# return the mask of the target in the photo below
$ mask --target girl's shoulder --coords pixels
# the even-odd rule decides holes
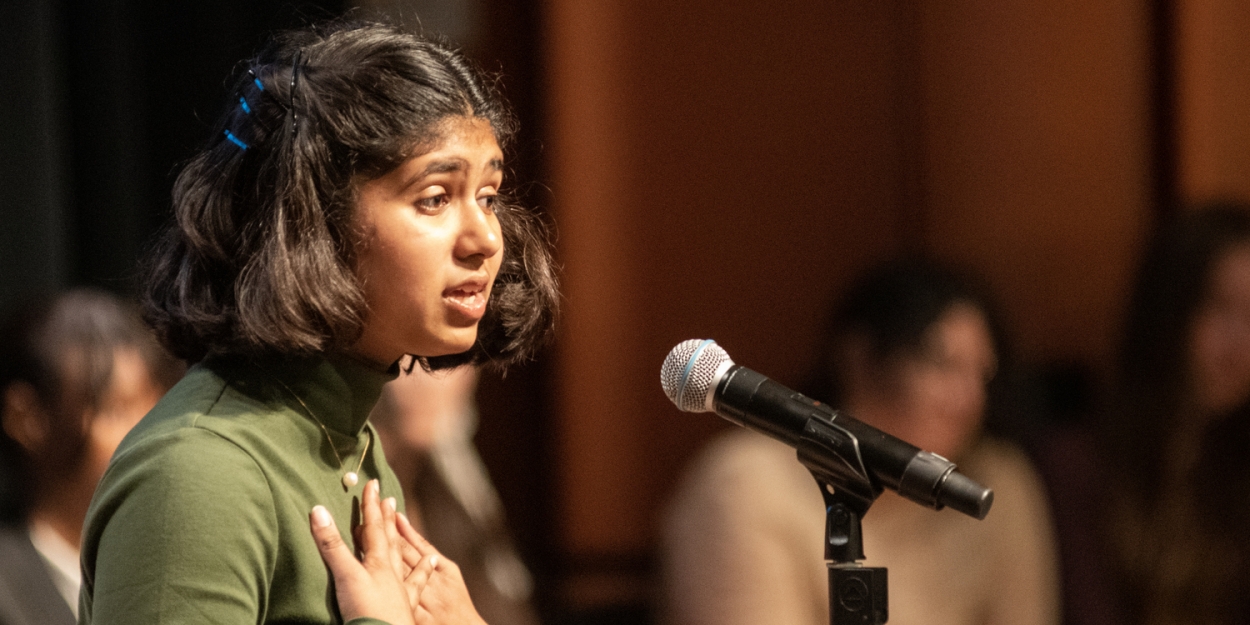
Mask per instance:
[[[222,479],[230,474],[236,479],[263,481],[262,470],[266,458],[283,454],[281,441],[292,440],[296,426],[291,419],[280,416],[288,408],[257,385],[250,385],[227,368],[199,362],[187,373],[127,435],[118,447],[102,480],[102,485],[153,479],[162,481],[200,476]]]
[[[243,400],[229,382],[216,372],[198,363],[180,380],[126,436],[115,452],[102,482],[116,480],[119,473],[131,474],[152,472],[172,477],[181,473],[193,473],[233,463],[245,467],[250,463],[230,427],[221,427],[230,420],[221,418],[228,413],[240,416],[261,411],[257,402]]]
[[[116,456],[121,456],[133,447],[149,444],[155,439],[161,439],[168,443],[175,439],[216,437],[228,441],[242,437],[248,438],[257,431],[281,425],[280,420],[272,418],[274,414],[289,412],[282,396],[255,375],[247,375],[229,360],[208,360],[192,366],[183,378],[169,390],[149,413],[130,432],[119,447]],[[198,435],[190,431],[200,431]]]

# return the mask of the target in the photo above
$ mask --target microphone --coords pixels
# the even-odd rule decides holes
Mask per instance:
[[[978,519],[986,517],[993,502],[993,492],[955,470],[957,466],[941,456],[918,448],[788,388],[748,368],[736,365],[725,351],[712,340],[689,339],[672,348],[661,368],[661,384],[667,396],[680,410],[688,412],[713,412],[736,424],[771,437],[799,450],[799,458],[814,472],[819,472],[836,488],[844,488],[868,506],[884,486],[917,503],[938,510],[946,506]]]

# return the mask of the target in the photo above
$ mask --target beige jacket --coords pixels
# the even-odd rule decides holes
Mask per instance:
[[[828,625],[827,571],[823,558],[824,509],[822,497],[810,473],[797,461],[794,449],[757,434],[738,429],[716,440],[697,461],[680,486],[664,523],[663,563],[665,579],[661,621],[673,625]],[[951,510],[932,511],[886,491],[863,520],[866,565],[888,567],[889,625],[1051,625],[1059,622],[1057,563],[1050,519],[1042,485],[1023,454],[1011,445],[986,439],[969,451],[960,463],[960,470],[995,490],[995,502],[986,520],[978,521]]]

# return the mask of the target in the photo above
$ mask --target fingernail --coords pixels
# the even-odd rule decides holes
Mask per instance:
[[[384,503],[391,512],[395,512],[397,509],[397,503],[395,497],[389,497],[383,501]]]
[[[320,505],[316,505],[312,510],[313,522],[317,527],[322,528],[328,527],[332,523],[332,519],[326,508]]]
[[[435,570],[437,569],[439,562],[439,556],[437,555],[430,556],[431,568]]]

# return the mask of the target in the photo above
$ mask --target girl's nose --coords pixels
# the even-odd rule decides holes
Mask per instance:
[[[492,209],[482,207],[476,202],[467,202],[462,211],[461,232],[457,242],[457,257],[467,259],[476,256],[487,258],[493,257],[501,251],[503,243],[499,222]]]

